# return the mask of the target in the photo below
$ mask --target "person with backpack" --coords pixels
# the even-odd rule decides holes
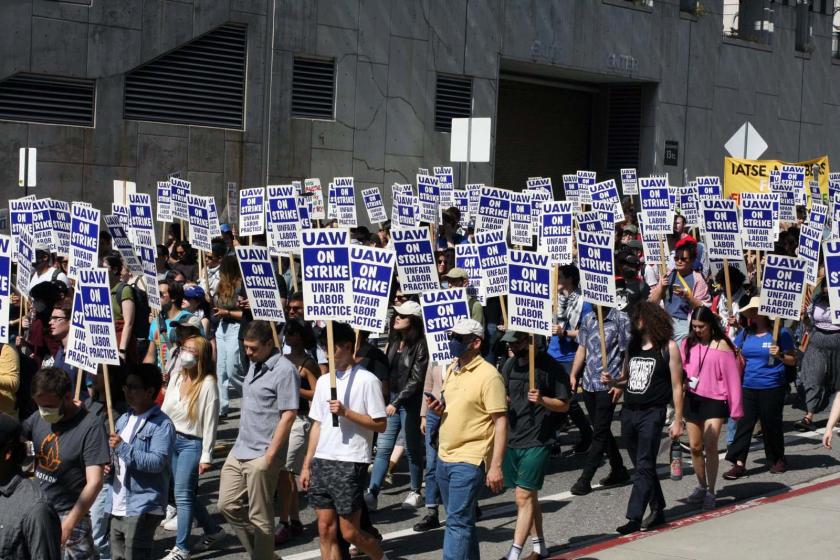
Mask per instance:
[[[66,274],[60,268],[56,267],[54,255],[50,247],[38,243],[35,247],[35,261],[32,266],[33,266],[32,274],[29,286],[30,290],[40,283],[58,281],[69,287],[69,280]]]
[[[137,343],[135,335],[135,318],[137,310],[135,296],[135,290],[127,284],[131,276],[129,269],[125,266],[119,253],[113,252],[106,256],[103,263],[108,268],[112,310],[116,331],[117,344],[120,358],[131,364],[137,363]]]
[[[542,513],[538,498],[555,441],[557,413],[568,412],[571,394],[568,374],[564,368],[544,351],[537,352],[534,357],[534,387],[530,388],[529,335],[523,332],[508,331],[501,340],[506,343],[512,356],[504,363],[501,372],[508,394],[508,441],[503,463],[504,484],[506,488],[513,488],[518,512],[513,541],[507,555],[507,560],[519,560],[526,538],[531,535],[533,551],[526,560],[538,560],[548,557],[548,548],[545,542],[542,523]]]
[[[149,325],[149,346],[144,359],[144,363],[156,363],[164,373],[164,380],[168,383],[168,368],[169,351],[176,346],[174,325],[193,316],[189,311],[182,309],[182,305],[184,297],[184,289],[182,284],[170,281],[159,282],[160,303],[162,308],[160,312]]]

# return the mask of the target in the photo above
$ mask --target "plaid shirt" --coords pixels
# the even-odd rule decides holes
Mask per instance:
[[[606,391],[610,388],[600,382],[602,368],[600,337],[597,312],[593,311],[582,318],[576,342],[586,348],[585,364],[581,382],[583,389],[590,392],[601,391]],[[614,379],[620,376],[623,357],[627,350],[630,337],[630,319],[626,313],[617,309],[610,309],[604,316],[604,326],[607,354],[607,370]]]

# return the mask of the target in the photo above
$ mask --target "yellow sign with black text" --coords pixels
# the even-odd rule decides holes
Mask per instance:
[[[724,161],[724,172],[723,177],[724,197],[738,199],[738,194],[745,192],[769,192],[770,171],[781,170],[782,165],[796,165],[805,167],[806,177],[806,192],[808,192],[807,183],[813,175],[812,165],[819,165],[819,177],[820,189],[824,198],[828,196],[829,161],[827,156],[822,156],[817,158],[805,161],[792,163],[778,160],[751,160],[726,157]]]

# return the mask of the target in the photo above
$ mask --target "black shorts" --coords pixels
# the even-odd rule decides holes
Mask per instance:
[[[730,413],[727,401],[713,399],[695,394],[687,391],[684,398],[683,415],[685,420],[695,422],[704,422],[709,419],[716,418],[720,418],[725,419],[729,417]]]
[[[368,465],[364,463],[357,463],[314,458],[310,468],[310,484],[308,492],[308,502],[315,509],[334,509],[339,516],[347,516],[362,508],[364,491]]]

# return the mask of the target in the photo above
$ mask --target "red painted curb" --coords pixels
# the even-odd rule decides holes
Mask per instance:
[[[758,506],[781,501],[814,492],[840,485],[840,477],[832,479],[767,496],[758,497],[718,509],[675,520],[664,525],[656,530],[648,532],[638,532],[624,536],[618,536],[586,547],[573,550],[558,556],[552,556],[549,560],[572,560],[636,541],[647,537],[734,513],[754,508]]]

